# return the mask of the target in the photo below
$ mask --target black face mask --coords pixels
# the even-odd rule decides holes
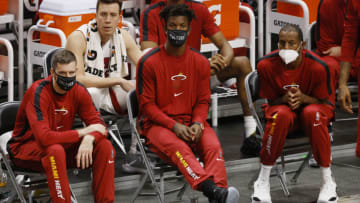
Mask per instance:
[[[76,76],[72,77],[66,77],[59,75],[55,73],[55,74],[57,77],[56,83],[57,83],[59,87],[63,90],[68,91],[75,85],[76,80]]]
[[[188,31],[184,30],[168,30],[167,33],[167,37],[171,45],[176,46],[174,47],[179,47],[183,45],[186,41],[188,35]]]

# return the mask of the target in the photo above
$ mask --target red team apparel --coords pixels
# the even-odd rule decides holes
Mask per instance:
[[[197,50],[200,50],[201,42],[201,33],[206,37],[210,37],[220,31],[218,27],[214,22],[213,18],[210,14],[208,9],[205,5],[200,2],[195,1],[191,0],[186,0],[184,5],[186,5],[195,12],[196,18],[192,20],[190,25],[191,29],[190,34],[187,39],[187,45]],[[166,0],[160,1],[151,5],[146,9],[143,12],[141,16],[140,29],[140,42],[147,41],[151,41],[155,42],[159,45],[164,44],[166,40],[166,35],[164,30],[164,26],[165,22],[160,18],[159,14],[162,9],[166,6]]]
[[[139,99],[140,117],[140,124],[144,134],[147,138],[148,144],[152,150],[165,160],[176,165],[181,172],[192,187],[192,188],[197,189],[198,184],[210,178],[220,187],[227,187],[226,171],[224,164],[223,154],[220,143],[214,131],[206,122],[210,99],[210,91],[209,86],[210,74],[209,63],[207,59],[197,52],[187,46],[183,55],[179,56],[173,56],[168,54],[163,46],[153,49],[141,58],[138,64],[137,77],[137,94]],[[188,143],[177,137],[172,129],[176,121],[188,126],[195,122],[200,122],[206,126],[198,143]],[[194,155],[194,152],[199,155],[204,164],[204,169]]]
[[[357,57],[356,52],[358,51],[359,45],[359,36],[360,32],[359,28],[360,24],[360,1],[358,0],[348,0],[347,15],[346,15],[344,32],[344,36],[342,42],[342,60],[344,61],[351,62],[354,66],[354,63],[356,63],[358,56]],[[356,151],[356,155],[360,158],[360,120],[359,118],[358,121],[358,131]],[[360,76],[360,71],[358,71],[358,88],[360,88],[360,84],[359,80]],[[358,94],[358,102],[360,98],[360,94]],[[360,110],[359,108],[359,111],[358,109],[359,113],[358,115],[360,119]]]
[[[76,163],[75,158],[81,141],[76,130],[72,130],[75,115],[79,115],[82,120],[88,125],[97,123],[105,125],[101,117],[94,107],[90,96],[86,89],[80,83],[76,83],[73,88],[62,95],[55,92],[52,85],[52,78],[50,75],[48,78],[37,81],[27,90],[18,112],[13,135],[8,144],[8,151],[11,158],[15,165],[24,168],[28,168],[37,171],[45,171],[51,196],[53,202],[71,202],[69,184],[67,176],[67,167],[75,167]],[[114,202],[114,150],[111,144],[104,136],[97,132],[89,133],[95,137],[93,156],[93,163],[92,167],[93,175],[93,188],[96,202]]]
[[[260,90],[260,96],[271,101],[281,97],[286,93],[288,85],[298,85],[302,93],[320,99],[329,99],[330,104],[313,104],[303,105],[293,112],[287,104],[269,106],[265,111],[266,122],[265,133],[263,140],[263,146],[260,154],[261,162],[265,165],[273,165],[282,151],[287,134],[292,131],[298,129],[304,129],[305,133],[309,138],[312,145],[312,151],[317,162],[324,167],[329,167],[330,163],[330,139],[327,126],[334,115],[334,104],[335,98],[331,88],[329,67],[326,63],[320,60],[320,57],[309,51],[303,49],[302,56],[302,62],[298,68],[291,70],[287,70],[277,51],[275,51],[264,57],[259,62],[257,68],[259,75],[261,87]]]

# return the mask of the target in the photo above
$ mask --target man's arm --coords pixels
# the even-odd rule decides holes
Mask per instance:
[[[87,126],[95,124],[101,125],[106,129],[104,121],[99,112],[98,112],[93,104],[91,96],[85,88],[85,87],[80,86],[79,89],[77,100],[79,103],[78,110],[77,108],[78,114],[82,120],[86,125]],[[91,132],[90,132],[86,135],[92,135],[94,138],[93,142],[97,143],[100,140],[106,137],[107,137],[107,131],[104,133],[102,133],[95,131]]]
[[[137,85],[138,83],[137,91],[139,102],[140,111],[142,111],[146,117],[147,117],[153,122],[167,128],[172,131],[176,121],[160,110],[156,103],[156,92],[155,75],[154,71],[151,67],[144,63],[141,75],[142,83],[143,84],[139,84],[139,71],[137,74]],[[142,92],[139,92],[139,89],[142,89]],[[138,86],[142,86],[141,88]]]
[[[359,25],[360,23],[358,18],[356,14],[355,7],[354,8],[355,1],[349,0],[347,10],[347,14],[345,19],[344,34],[342,42],[341,64],[340,69],[339,87],[338,100],[342,109],[349,113],[353,114],[352,107],[352,103],[351,99],[350,92],[347,86],[347,82],[349,77],[349,73],[351,68],[351,65],[354,61],[358,40]]]
[[[226,67],[229,66],[234,56],[234,54],[233,50],[221,31],[219,31],[213,35],[209,38],[216,46],[220,51],[220,54],[217,54],[213,56],[208,60],[210,61],[211,73],[213,74],[222,70]]]
[[[76,79],[86,87],[93,87],[102,88],[111,87],[116,85],[120,85],[121,87],[124,83],[128,82],[124,79],[119,77],[115,78],[104,78],[95,76],[87,75],[85,73],[85,64],[84,57],[86,50],[86,40],[84,35],[79,31],[75,31],[68,37],[65,49],[72,51],[76,57],[77,61],[77,64]]]
[[[153,13],[149,12],[145,12],[151,8],[147,8],[142,12],[140,20],[140,42],[141,50],[145,50],[145,49],[157,47],[160,44],[156,43],[159,41],[158,36],[159,34],[157,28],[156,17],[151,14]]]
[[[126,30],[122,29],[121,32],[122,35],[125,43],[127,54],[131,61],[132,61],[136,66],[139,60],[142,55],[141,51],[140,50],[136,44],[134,40],[131,36]]]
[[[49,117],[53,115],[48,115],[49,106],[52,102],[50,98],[42,94],[35,100],[40,100],[37,104],[34,103],[35,99],[34,96],[31,96],[27,104],[25,109],[26,115],[28,122],[37,142],[43,146],[49,146],[54,144],[58,144],[73,143],[78,142],[80,138],[92,132],[97,131],[103,133],[103,127],[96,125],[91,125],[85,128],[80,129],[76,130],[58,131],[54,130],[50,128],[50,121]]]

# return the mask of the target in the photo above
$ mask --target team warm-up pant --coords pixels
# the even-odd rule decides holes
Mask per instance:
[[[69,184],[67,174],[67,167],[76,167],[76,162],[75,157],[78,151],[79,143],[70,145],[65,145],[55,144],[42,149],[37,144],[35,141],[29,141],[21,146],[20,152],[14,156],[17,157],[12,160],[17,167],[28,168],[37,171],[45,171],[51,198],[53,203],[64,202],[71,202],[71,198]],[[94,145],[93,154],[93,162],[92,166],[93,178],[92,188],[94,193],[95,201],[99,203],[108,202],[114,202],[114,162],[115,152],[109,140],[103,139]]]
[[[227,180],[222,148],[218,139],[213,129],[206,124],[199,142],[195,144],[189,144],[178,138],[173,132],[166,128],[160,126],[154,125],[147,131],[146,135],[147,139],[147,143],[152,151],[159,155],[164,160],[175,165],[184,176],[193,189],[198,189],[198,184],[208,179],[212,179],[218,187],[227,188]],[[204,166],[203,168],[200,163],[195,157],[194,153],[198,155]]]
[[[293,130],[302,129],[309,138],[311,144],[314,157],[321,167],[329,167],[331,162],[331,145],[328,130],[328,125],[334,114],[333,109],[330,105],[322,104],[310,104],[294,112],[286,105],[276,105],[268,107],[265,111],[266,124],[262,148],[260,154],[261,162],[265,165],[274,165],[277,158],[281,155],[287,134]]]

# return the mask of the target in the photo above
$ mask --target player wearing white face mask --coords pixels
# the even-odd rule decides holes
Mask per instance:
[[[331,73],[330,69],[335,64],[327,64],[320,59],[316,54],[303,48],[305,45],[300,28],[291,25],[287,25],[280,30],[279,37],[279,49],[263,57],[258,63],[257,68],[259,75],[261,87],[260,92],[261,97],[268,99],[269,104],[265,109],[266,124],[260,158],[262,164],[258,179],[254,182],[254,192],[251,199],[253,203],[271,203],[269,176],[271,169],[279,155],[281,154],[287,134],[292,131],[299,129],[304,129],[304,133],[309,136],[312,146],[312,150],[315,158],[321,167],[322,177],[322,185],[317,202],[337,202],[336,185],[332,177],[330,168],[331,162],[330,138],[329,138],[327,126],[330,120],[334,115],[334,89],[333,85],[330,81]]]

